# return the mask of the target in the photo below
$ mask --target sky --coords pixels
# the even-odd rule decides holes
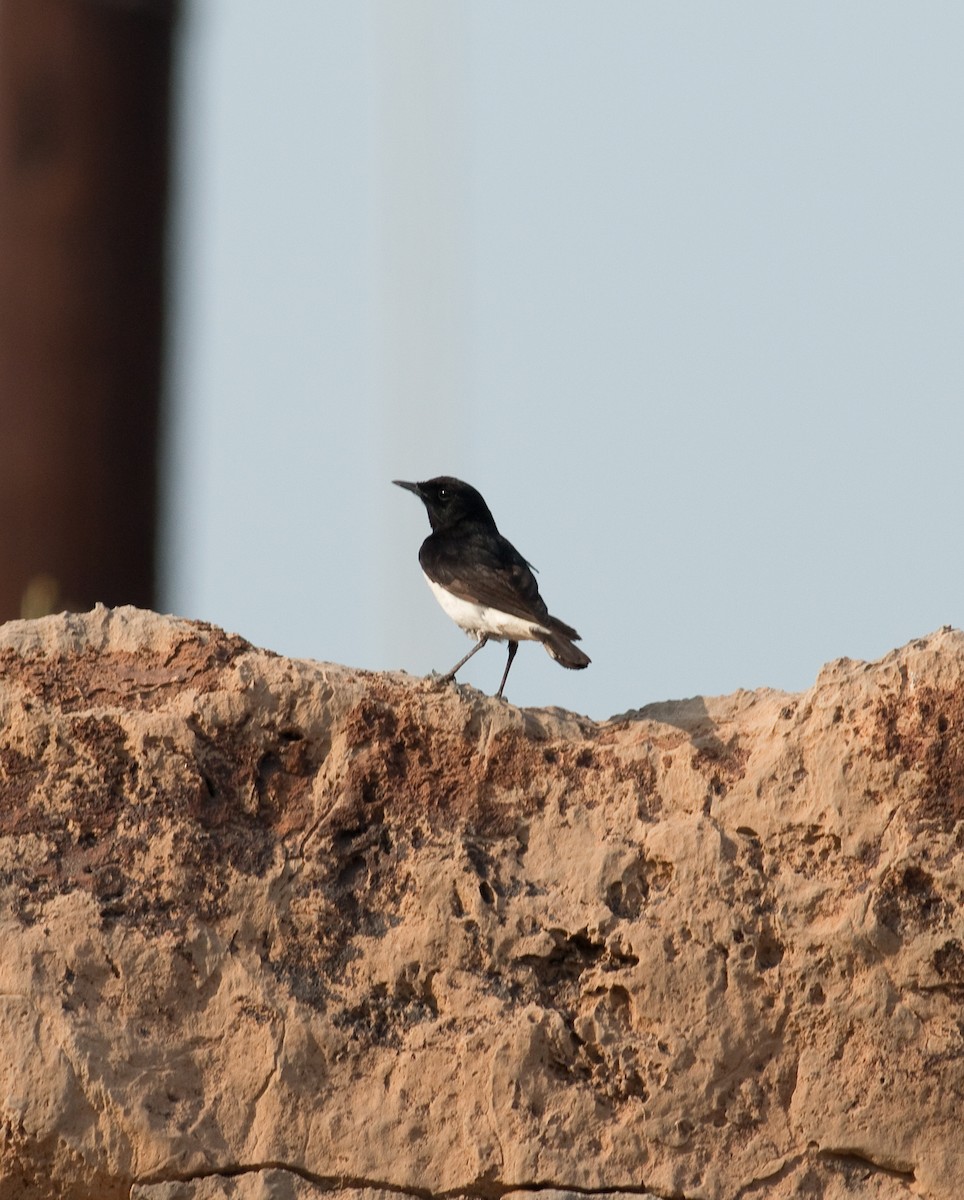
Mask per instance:
[[[549,610],[579,630],[592,666],[565,672],[536,644],[522,644],[505,691],[513,704],[563,706],[601,719],[655,701],[762,687],[802,691],[833,658],[871,659],[963,616],[964,274],[963,7],[957,4],[746,0],[738,5],[646,0],[404,0],[192,0],[182,21],[174,220],[161,608],[215,623],[282,654],[418,675],[449,669],[471,646],[425,587],[416,556],[429,527],[422,505],[390,481],[456,474],[483,492],[501,530],[534,565]],[[491,694],[501,679],[505,649],[490,643],[459,676]]]

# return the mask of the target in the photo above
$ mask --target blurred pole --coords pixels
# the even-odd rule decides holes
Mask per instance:
[[[178,0],[0,0],[0,619],[103,603],[153,604],[158,426],[163,343],[164,265],[171,61]]]
[[[382,479],[423,479],[443,473],[471,479],[472,434],[485,429],[484,413],[475,430],[469,420],[469,337],[471,268],[466,249],[471,243],[469,142],[470,18],[466,7],[446,0],[378,0],[374,8],[377,55],[378,281],[380,361],[379,379]],[[414,545],[398,537],[398,500],[394,489],[382,483],[383,543],[378,556],[381,575],[379,594],[393,599],[383,606],[377,662],[427,670],[438,651],[438,615],[425,605]],[[398,601],[399,580],[410,580],[414,609]],[[424,514],[419,514],[412,531],[424,526]]]

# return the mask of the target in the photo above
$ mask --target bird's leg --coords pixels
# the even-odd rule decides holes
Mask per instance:
[[[497,698],[502,698],[503,691],[511,665],[518,649],[518,642],[510,640],[508,643],[508,656],[506,666],[497,694]]]
[[[488,642],[488,635],[483,634],[475,645],[451,670],[441,677],[441,682],[448,682],[453,681],[458,670],[479,650]]]

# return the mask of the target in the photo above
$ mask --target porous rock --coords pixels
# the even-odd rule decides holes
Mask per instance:
[[[462,687],[275,656],[213,627],[129,609],[95,611],[8,624],[0,632],[0,1197],[82,1200],[210,1200],[214,1197],[358,1200],[455,1195],[561,1200],[572,1195],[701,1198],[947,1198],[964,1196],[964,634],[947,628],[872,663],[838,660],[802,695],[760,691],[655,705],[599,723],[557,710],[521,710]]]

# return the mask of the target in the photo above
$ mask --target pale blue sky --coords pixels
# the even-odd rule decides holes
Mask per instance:
[[[564,672],[537,646],[522,646],[506,690],[516,704],[557,704],[601,717],[655,700],[762,686],[806,688],[823,662],[840,655],[870,658],[944,623],[962,624],[961,447],[964,442],[964,7],[950,3],[746,3],[387,0],[363,2],[193,0],[183,26],[179,208],[172,244],[178,303],[172,330],[165,608],[221,624],[281,653],[416,673],[447,669],[470,645],[432,599],[416,562],[428,525],[421,505],[389,480],[455,473],[483,491],[502,530],[535,565],[550,610],[579,629],[594,663],[586,672]],[[474,657],[463,678],[492,693],[499,684],[505,649],[493,645]]]

